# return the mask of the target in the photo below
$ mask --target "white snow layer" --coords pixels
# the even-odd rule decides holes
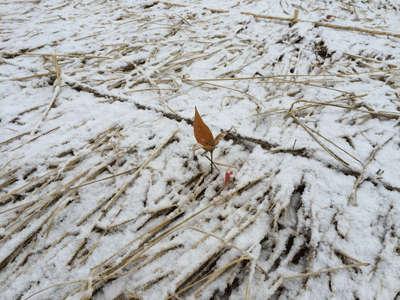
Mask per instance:
[[[399,163],[400,71],[400,4],[396,1],[278,1],[274,0],[252,1],[198,1],[62,0],[10,1],[0,2],[0,299],[363,299],[400,299],[400,172]],[[217,168],[210,174],[210,163],[203,150],[194,151],[193,117],[195,105],[214,135],[234,127],[213,153]],[[224,185],[225,173],[234,169],[234,180]]]

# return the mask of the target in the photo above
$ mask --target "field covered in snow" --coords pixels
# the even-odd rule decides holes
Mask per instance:
[[[0,299],[150,299],[250,300],[255,299],[400,299],[400,122],[400,3],[395,0],[303,0],[138,1],[126,0],[0,0]],[[213,153],[216,167],[212,171],[204,150],[191,150],[196,143],[193,130],[195,106],[215,136],[232,128]],[[226,172],[232,172],[231,180],[225,183]]]

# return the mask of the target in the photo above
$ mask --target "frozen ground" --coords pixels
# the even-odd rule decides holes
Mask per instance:
[[[0,299],[238,299],[400,299],[400,151],[399,119],[400,115],[400,4],[397,0],[301,1],[270,0],[254,1],[133,1],[129,0],[81,1],[42,0],[24,1],[3,0],[0,6]],[[196,142],[193,132],[195,105],[214,135],[234,127],[213,153],[218,169],[210,173],[210,163],[203,150],[191,151]],[[224,185],[225,174],[229,169],[235,171],[232,181]]]

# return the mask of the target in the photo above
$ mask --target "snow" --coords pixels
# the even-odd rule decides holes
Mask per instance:
[[[400,99],[399,4],[395,1],[231,1],[130,1],[126,0],[78,1],[1,1],[0,82],[0,299],[369,299],[396,299],[400,297],[400,222],[399,135]],[[210,173],[210,162],[203,150],[191,151],[196,142],[193,132],[194,106],[215,136],[234,127],[212,154],[218,169]],[[56,56],[60,71],[58,80],[52,54]],[[231,183],[224,185],[226,172],[232,172]],[[299,21],[292,21],[295,10],[299,10]]]

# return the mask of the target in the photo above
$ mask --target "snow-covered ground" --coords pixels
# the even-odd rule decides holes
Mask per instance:
[[[268,0],[172,1],[93,0],[42,0],[26,1],[2,0],[0,9],[0,299],[238,299],[400,299],[400,132],[400,3],[396,0],[302,1]],[[210,163],[204,150],[191,151],[195,141],[193,130],[195,106],[214,135],[234,127],[213,152],[217,168],[210,172]],[[226,172],[232,170],[232,181],[224,184]]]

